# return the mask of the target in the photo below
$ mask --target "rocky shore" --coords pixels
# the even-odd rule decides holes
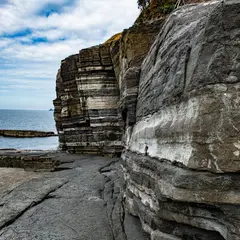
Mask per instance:
[[[239,138],[240,124],[240,2],[236,0],[219,0],[203,3],[186,5],[177,9],[169,15],[157,14],[162,8],[157,7],[162,1],[152,0],[148,10],[137,19],[134,25],[103,44],[86,49],[63,60],[57,75],[56,87],[57,97],[54,101],[54,113],[59,139],[61,152],[55,152],[4,150],[0,151],[0,166],[13,168],[0,168],[0,240],[36,239],[61,240],[188,240],[240,240],[240,142]],[[78,155],[83,152],[90,155]],[[31,172],[23,172],[22,168]]]
[[[125,211],[123,191],[124,187],[124,182],[120,165],[120,159],[89,155],[87,156],[53,152],[49,153],[45,152],[46,155],[53,159],[57,159],[59,163],[58,168],[53,172],[27,172],[20,169],[12,168],[0,168],[0,240],[40,239],[53,240],[84,240],[88,239],[95,240],[148,240],[149,238],[147,234],[143,232],[139,220]],[[22,152],[21,154],[31,154],[28,152]]]

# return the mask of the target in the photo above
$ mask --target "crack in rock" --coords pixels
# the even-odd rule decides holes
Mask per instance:
[[[21,187],[18,191],[19,195],[17,194],[8,197],[7,201],[3,203],[0,209],[0,230],[4,229],[12,224],[31,208],[36,206],[48,199],[50,194],[56,191],[63,186],[69,182],[67,181],[62,181],[60,182],[57,178],[58,181],[54,183],[53,181],[45,193],[40,192],[40,195],[39,192],[39,188],[38,190],[36,186],[35,192],[34,191],[34,189],[30,189],[33,190],[33,191],[27,194],[25,194],[25,200],[20,198],[24,196],[18,196],[21,195]],[[35,194],[34,193],[36,194],[36,196],[31,196],[31,194]],[[43,186],[46,181],[44,182],[43,180]]]

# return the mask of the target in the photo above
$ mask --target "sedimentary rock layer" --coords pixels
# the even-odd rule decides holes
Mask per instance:
[[[122,138],[124,126],[133,125],[136,120],[136,109],[140,68],[141,63],[148,52],[154,39],[162,25],[164,18],[150,20],[140,16],[133,26],[119,34],[115,35],[104,44],[86,49],[81,50],[79,54],[73,55],[63,60],[59,71],[57,77],[56,87],[57,97],[54,101],[55,111],[55,120],[59,135],[60,149],[72,152],[85,153],[121,153],[123,147]]]
[[[151,235],[151,239],[199,239],[204,240],[239,239],[240,210],[239,205],[240,198],[239,194],[240,179],[238,174],[219,174],[207,172],[198,172],[185,168],[176,164],[174,165],[166,160],[162,160],[154,159],[148,156],[144,156],[129,152],[125,152],[123,156],[124,162],[125,179],[127,184],[126,199],[126,206],[133,215],[140,217],[144,229]]]
[[[140,217],[144,229],[151,235],[151,239],[174,240],[184,239],[215,240],[240,240],[240,188],[240,143],[239,139],[240,123],[240,2],[232,0],[225,1],[214,1],[197,5],[187,5],[173,12],[166,22],[152,46],[141,68],[137,106],[137,122],[134,126],[127,129],[127,141],[126,150],[123,156],[125,176],[127,186],[126,201],[128,209],[135,215]]]
[[[59,136],[60,148],[71,152],[86,153],[102,153],[117,154],[122,151],[121,137],[123,124],[118,111],[117,103],[119,99],[119,91],[114,71],[110,54],[109,44],[105,44],[86,49],[81,50],[79,54],[71,56],[62,61],[62,64],[57,77],[57,98],[54,102],[55,108],[55,118]]]

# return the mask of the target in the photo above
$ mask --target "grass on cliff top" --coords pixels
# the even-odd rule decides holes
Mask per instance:
[[[113,36],[107,40],[104,44],[108,44],[114,41],[116,41],[120,39],[122,35],[122,31],[121,33],[118,33]]]
[[[135,24],[139,24],[140,23],[162,18],[166,17],[166,15],[173,11],[175,7],[175,4],[176,0],[152,0],[150,3],[150,5],[144,8],[141,12],[139,16],[135,22]]]

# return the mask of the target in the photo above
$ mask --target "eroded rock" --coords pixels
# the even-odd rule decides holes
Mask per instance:
[[[138,122],[134,128],[131,141],[129,145],[132,151],[144,153],[144,148],[147,144],[149,156],[180,162],[186,166],[192,168],[217,172],[235,172],[240,170],[238,147],[240,123],[239,106],[239,81],[229,83],[229,77],[234,76],[238,79],[240,74],[239,69],[239,57],[240,53],[239,42],[239,11],[236,4],[230,4],[215,1],[208,3],[185,6],[174,12],[170,17],[154,43],[147,57],[142,65],[137,110],[137,116]],[[234,21],[228,21],[234,17]]]

